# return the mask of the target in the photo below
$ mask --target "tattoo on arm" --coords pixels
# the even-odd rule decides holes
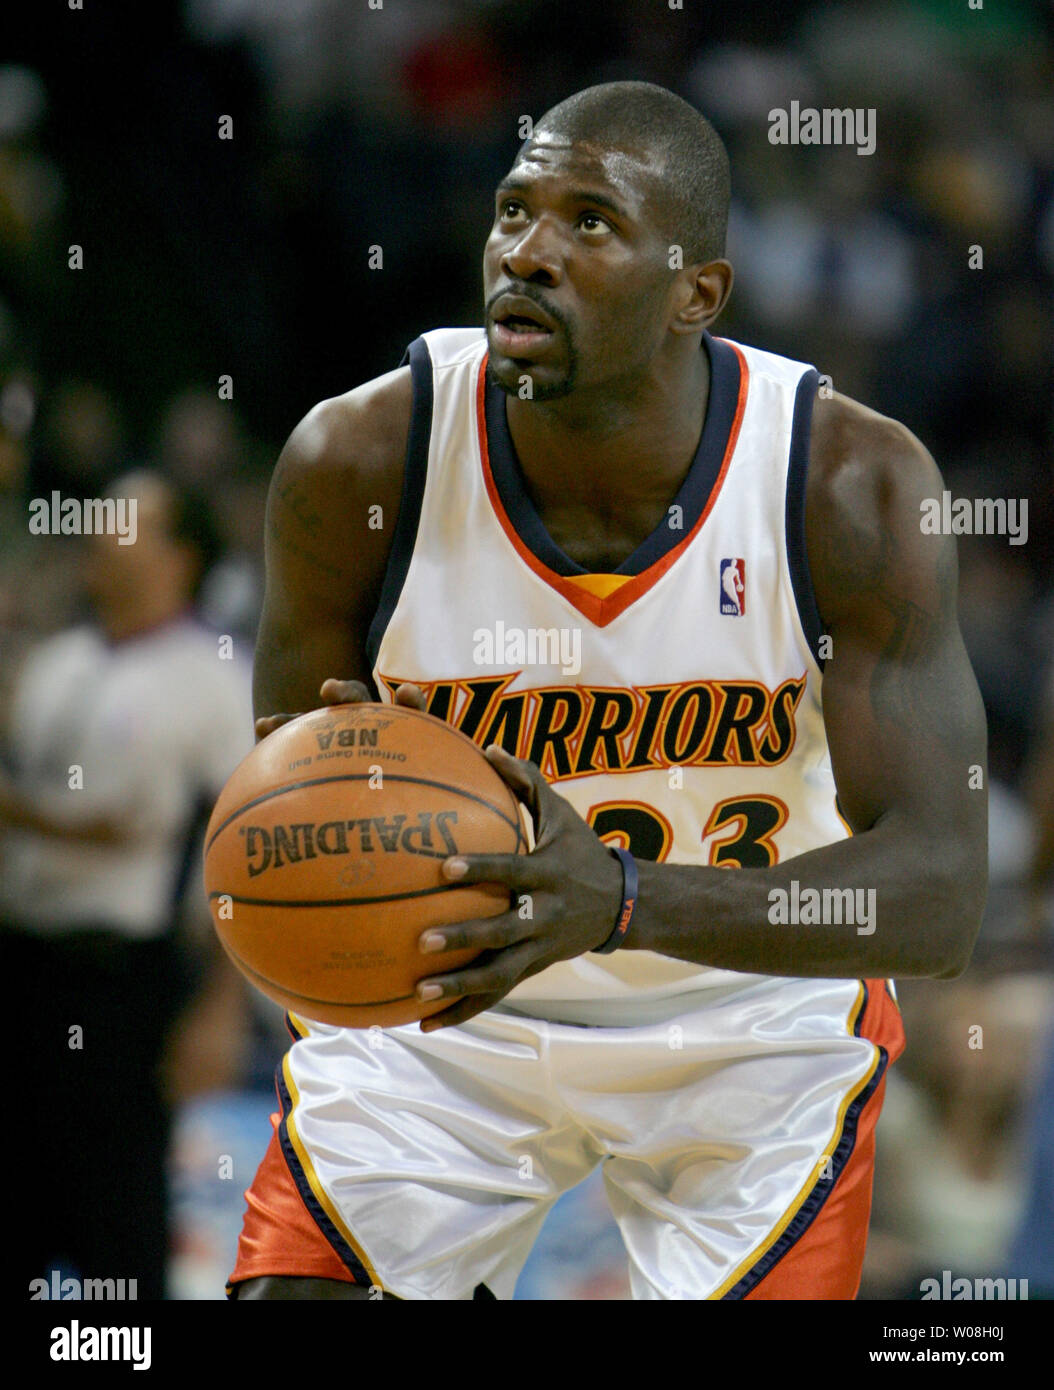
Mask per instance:
[[[305,497],[301,488],[295,480],[286,480],[275,485],[274,495],[293,515],[303,529],[312,534],[316,533],[322,519]]]
[[[347,576],[339,567],[324,559],[312,550],[290,538],[287,532],[277,526],[273,528],[273,534],[287,553],[298,559],[308,563],[320,572],[336,579],[343,579]]]
[[[311,565],[314,569],[335,579],[346,579],[346,572],[329,560],[318,554],[317,550],[294,535],[296,528],[306,534],[309,541],[317,538],[323,519],[294,480],[276,484],[272,497],[276,500],[270,523],[272,537],[286,553]],[[278,512],[285,514],[280,521]]]

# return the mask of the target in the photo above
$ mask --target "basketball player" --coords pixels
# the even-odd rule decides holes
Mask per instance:
[[[296,709],[357,698],[422,704],[473,736],[533,813],[537,844],[530,856],[451,858],[444,865],[451,882],[497,881],[510,889],[507,914],[423,932],[420,946],[436,962],[420,996],[450,1000],[433,1019],[374,1036],[289,1018],[295,1041],[279,1072],[275,1135],[252,1188],[230,1292],[244,1298],[507,1298],[552,1202],[601,1163],[637,1298],[851,1299],[857,1291],[868,1223],[876,1115],[903,1038],[890,976],[953,977],[967,965],[985,896],[986,818],[983,710],[957,626],[954,542],[920,532],[920,502],[943,488],[935,463],[907,429],[837,394],[821,399],[814,368],[709,334],[729,295],[733,271],[723,254],[729,187],[727,156],[711,125],[680,98],[650,84],[614,83],[579,92],[544,116],[500,187],[484,261],[485,328],[431,331],[410,346],[407,365],[313,410],[291,436],[274,473],[267,523],[267,586],[256,664],[257,733],[264,737]],[[534,666],[507,650],[509,634],[581,632],[581,671],[566,675],[554,641]],[[469,946],[486,954],[464,970],[444,969],[443,951]]]

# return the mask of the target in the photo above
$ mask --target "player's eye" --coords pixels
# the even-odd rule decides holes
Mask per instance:
[[[498,216],[502,222],[521,222],[526,215],[526,210],[520,202],[512,199],[507,199],[500,204]]]
[[[589,235],[603,234],[612,230],[610,224],[597,213],[584,213],[579,220],[579,227]]]

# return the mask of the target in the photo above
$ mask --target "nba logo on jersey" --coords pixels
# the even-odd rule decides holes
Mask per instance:
[[[743,616],[745,612],[745,560],[737,558],[720,560],[720,611],[722,615]]]

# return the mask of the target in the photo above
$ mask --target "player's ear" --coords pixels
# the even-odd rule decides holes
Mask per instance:
[[[733,266],[727,260],[719,259],[686,268],[682,279],[679,305],[672,324],[673,331],[688,334],[707,328],[720,314],[729,298],[734,278]]]

